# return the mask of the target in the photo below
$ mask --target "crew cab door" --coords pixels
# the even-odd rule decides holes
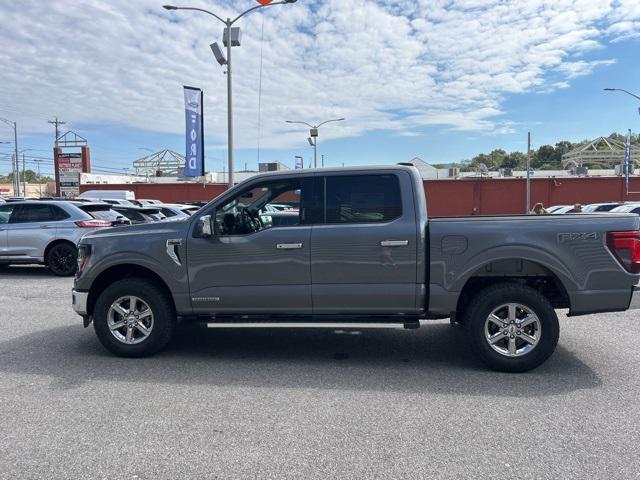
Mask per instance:
[[[305,204],[312,188],[312,177],[304,178],[297,177],[292,179],[256,180],[232,197],[223,200],[213,208],[203,209],[194,215],[194,226],[188,240],[188,269],[191,299],[194,313],[221,314],[308,314],[312,313],[310,265],[310,245],[311,227],[306,217],[307,211]],[[296,207],[291,209],[293,219],[285,224],[275,224],[268,211],[270,203],[287,203]],[[214,220],[214,234],[207,238],[200,237],[196,227],[201,217],[210,215]]]
[[[313,227],[311,242],[312,295],[315,314],[354,314],[415,313],[417,263],[417,248],[425,248],[417,245],[417,230],[411,176],[405,171],[388,171],[388,173],[371,174],[335,173],[328,174],[321,179],[324,183],[324,222]]]

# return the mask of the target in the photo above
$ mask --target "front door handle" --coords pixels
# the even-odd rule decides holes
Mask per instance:
[[[303,247],[303,243],[292,243],[290,244],[278,244],[277,243],[276,248],[280,250],[287,250],[302,249]]]
[[[408,246],[409,242],[408,240],[384,240],[386,241],[381,241],[380,244],[383,247],[395,247]]]

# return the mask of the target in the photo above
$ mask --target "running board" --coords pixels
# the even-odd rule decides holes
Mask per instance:
[[[377,323],[329,322],[257,322],[253,323],[249,322],[207,322],[207,328],[218,328],[239,329],[237,328],[252,329],[265,328],[308,329],[356,329],[360,330],[365,329],[415,329],[420,327],[420,322],[394,323]]]

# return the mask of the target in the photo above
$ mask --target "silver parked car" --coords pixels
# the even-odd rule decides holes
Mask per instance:
[[[70,202],[24,201],[22,202],[11,202],[0,204],[0,267],[5,267],[11,264],[27,264],[38,263],[45,264],[52,273],[61,276],[69,276],[75,273],[77,266],[77,243],[83,234],[96,229],[113,226],[111,221],[97,219]]]

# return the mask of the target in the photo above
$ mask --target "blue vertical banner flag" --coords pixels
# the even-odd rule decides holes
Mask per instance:
[[[624,170],[625,178],[626,192],[629,193],[629,185],[631,166],[631,129],[629,129],[628,132],[626,146],[625,157]]]
[[[188,177],[197,177],[204,176],[205,171],[204,166],[204,136],[203,113],[203,91],[198,88],[184,86],[185,113],[186,131],[186,149],[184,175]]]

